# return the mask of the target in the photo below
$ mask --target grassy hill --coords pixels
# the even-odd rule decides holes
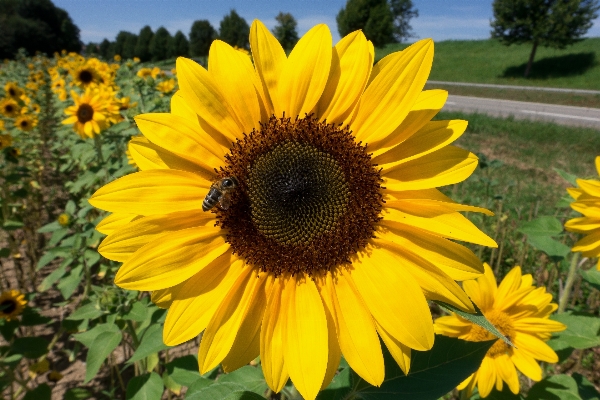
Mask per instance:
[[[530,45],[520,45],[504,46],[495,40],[447,41],[436,42],[434,61],[430,79],[435,80],[450,81],[557,87],[600,90],[600,38],[588,38],[563,50],[558,50],[540,47],[538,48],[530,78],[523,78],[523,74],[531,49]],[[392,52],[399,50],[407,46],[402,44],[394,44],[375,50],[377,60]]]

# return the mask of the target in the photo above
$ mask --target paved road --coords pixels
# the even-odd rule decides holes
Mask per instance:
[[[471,83],[465,82],[450,82],[442,81],[428,80],[427,84],[434,85],[443,85],[458,86],[477,87],[501,89],[523,90],[532,91],[544,91],[553,92],[572,93],[583,94],[600,95],[600,90],[586,90],[582,89],[560,88],[545,87],[527,86],[507,85],[493,84]]]
[[[470,113],[481,113],[489,115],[506,117],[511,115],[519,119],[526,119],[547,121],[565,125],[579,126],[595,128],[600,130],[600,109],[558,105],[494,99],[464,96],[450,95],[443,109],[445,111],[460,111]]]

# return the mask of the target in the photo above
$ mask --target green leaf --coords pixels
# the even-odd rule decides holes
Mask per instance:
[[[90,268],[96,264],[101,259],[101,255],[96,250],[86,249],[84,253],[84,258],[87,264],[88,268]]]
[[[132,378],[127,385],[126,396],[126,400],[160,400],[162,396],[164,387],[162,378],[156,373],[152,372],[152,373],[139,376]]]
[[[596,316],[579,313],[574,313],[568,312],[552,315],[551,319],[561,322],[568,326],[565,331],[555,333],[553,337],[548,343],[552,348],[564,348],[571,347],[577,349],[585,349],[600,346],[600,338],[599,334],[600,328],[600,319]]]
[[[18,221],[13,221],[7,220],[9,221],[5,221],[2,228],[6,231],[10,231],[22,228],[24,225],[22,222]]]
[[[525,400],[525,398],[519,394],[513,394],[510,390],[507,384],[503,384],[503,391],[498,391],[494,388],[491,392],[484,400]],[[482,400],[478,392],[473,395],[470,400]]]
[[[600,271],[594,268],[587,270],[580,270],[583,279],[597,289],[600,290]]]
[[[582,375],[578,373],[573,373],[572,377],[576,382],[578,386],[579,394],[582,400],[600,400],[600,393],[597,391],[592,383]]]
[[[46,324],[52,320],[51,318],[45,317],[39,314],[39,312],[32,308],[28,307],[24,309],[21,318],[21,326],[34,326],[44,324]]]
[[[79,265],[71,269],[70,273],[57,284],[57,287],[60,291],[62,295],[65,299],[69,299],[81,282],[83,277],[83,265]]]
[[[54,231],[48,244],[49,247],[53,247],[59,243],[63,238],[69,234],[70,230],[67,228],[64,228]]]
[[[69,200],[66,205],[65,208],[65,213],[71,215],[72,215],[75,213],[76,209],[76,203],[71,200]]]
[[[152,354],[160,351],[169,348],[169,346],[165,345],[163,341],[163,334],[162,336],[163,325],[153,325],[148,328],[142,338],[139,346],[131,358],[126,362],[129,364],[142,359]]]
[[[73,320],[94,319],[104,315],[104,311],[99,308],[96,303],[91,303],[83,305],[76,310],[67,318]]]
[[[87,390],[83,388],[71,388],[66,392],[63,400],[86,400],[91,398],[92,394]]]
[[[10,249],[8,248],[1,248],[0,251],[0,258],[8,257],[10,254]]]
[[[230,373],[219,376],[217,380],[218,383],[231,382],[239,384],[243,386],[248,390],[263,396],[269,387],[266,382],[261,368],[259,368],[247,365]]]
[[[208,379],[203,377],[199,377],[201,378],[196,379],[188,388],[185,399],[189,399],[193,397],[188,397],[194,395],[198,392],[214,383],[214,380]],[[200,397],[196,397],[196,399],[200,399]]]
[[[145,320],[146,319],[148,315],[146,306],[139,302],[134,302],[130,310],[122,317],[125,319],[127,319],[140,322]]]
[[[170,378],[177,383],[183,386],[189,387],[196,381],[199,379],[205,379],[200,377],[199,371],[198,362],[195,356],[191,355],[187,355],[173,360],[165,365],[165,368]]]
[[[577,186],[576,180],[578,176],[569,173],[563,170],[557,168],[553,168],[553,170],[559,174],[563,179],[569,183],[574,186]]]
[[[34,389],[27,392],[23,398],[23,400],[51,400],[52,389],[46,384],[44,383],[39,385]]]
[[[41,337],[22,337],[20,338],[16,338],[10,347],[11,353],[14,354],[20,354],[27,358],[32,359],[38,358],[46,354],[48,350],[48,341]]]
[[[337,388],[327,389],[320,393],[318,400],[330,400],[357,397],[366,400],[374,399],[383,400],[395,400],[401,398],[416,400],[428,400],[437,399],[450,391],[471,374],[478,369],[486,353],[495,341],[477,342],[470,342],[444,336],[436,335],[433,348],[426,352],[412,351],[411,369],[408,375],[404,374],[384,346],[383,348],[385,363],[385,379],[380,388],[374,387],[364,381],[355,372],[350,372],[350,382],[341,379],[337,384]]]
[[[45,291],[51,288],[53,284],[63,277],[67,272],[67,268],[73,260],[72,258],[68,258],[61,263],[58,268],[51,272],[40,284],[37,289],[41,292]]]
[[[571,249],[567,246],[560,242],[548,236],[528,236],[526,241],[535,248],[546,253],[549,257],[558,257],[563,258],[570,253]]]
[[[190,400],[220,399],[221,400],[264,400],[264,397],[252,392],[245,391],[243,386],[230,382],[225,383],[217,383],[190,393],[191,387],[187,391],[185,399]]]
[[[576,382],[572,377],[562,374],[547,377],[532,386],[527,395],[527,400],[546,400],[550,399],[571,400],[581,400]]]
[[[445,309],[453,312],[473,323],[482,327],[509,345],[514,347],[514,344],[491,324],[476,305],[474,304],[476,310],[476,314],[467,313],[449,304],[439,301],[435,301],[436,304]]]
[[[522,223],[518,230],[520,232],[529,236],[554,236],[558,235],[563,231],[563,227],[560,221],[556,218],[552,216],[543,216],[533,220]]]
[[[119,331],[115,332],[111,331],[101,333],[95,337],[92,343],[89,347],[86,359],[86,372],[84,384],[90,381],[96,375],[103,363],[117,346],[120,344],[122,337],[122,333]]]
[[[92,329],[88,331],[81,333],[75,334],[73,335],[74,339],[80,342],[87,347],[90,348],[96,337],[105,332],[111,332],[115,333],[120,331],[119,327],[113,323],[108,323],[104,324],[98,324]]]
[[[36,271],[42,268],[53,260],[58,257],[65,257],[71,254],[71,248],[67,247],[60,247],[48,250],[38,261],[36,267]]]
[[[14,335],[15,331],[20,325],[19,321],[17,320],[8,321],[4,319],[0,319],[0,333],[4,338],[7,342],[11,341]]]

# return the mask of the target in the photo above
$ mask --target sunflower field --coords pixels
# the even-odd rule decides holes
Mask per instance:
[[[173,70],[115,57],[111,62],[65,52],[50,57],[21,55],[0,65],[0,392],[5,399],[238,399],[306,400],[395,399],[600,399],[600,155],[580,169],[585,176],[555,168],[561,195],[527,198],[518,192],[512,199],[502,187],[502,160],[477,155],[457,141],[467,131],[468,116],[440,113],[449,94],[443,90],[424,90],[434,59],[434,43],[426,39],[376,61],[373,44],[358,30],[333,45],[329,29],[321,24],[308,31],[288,55],[261,21],[252,22],[249,51],[214,40],[207,63],[179,57]]]

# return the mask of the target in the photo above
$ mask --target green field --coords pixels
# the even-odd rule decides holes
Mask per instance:
[[[523,73],[531,48],[530,44],[505,46],[494,40],[459,41],[455,40],[436,42],[435,47],[435,55],[430,79],[444,81],[488,83],[500,84],[555,87],[600,90],[600,38],[589,38],[563,50],[558,50],[540,47],[539,46],[529,79],[523,78]],[[392,44],[376,50],[376,60],[407,46],[403,44]]]

